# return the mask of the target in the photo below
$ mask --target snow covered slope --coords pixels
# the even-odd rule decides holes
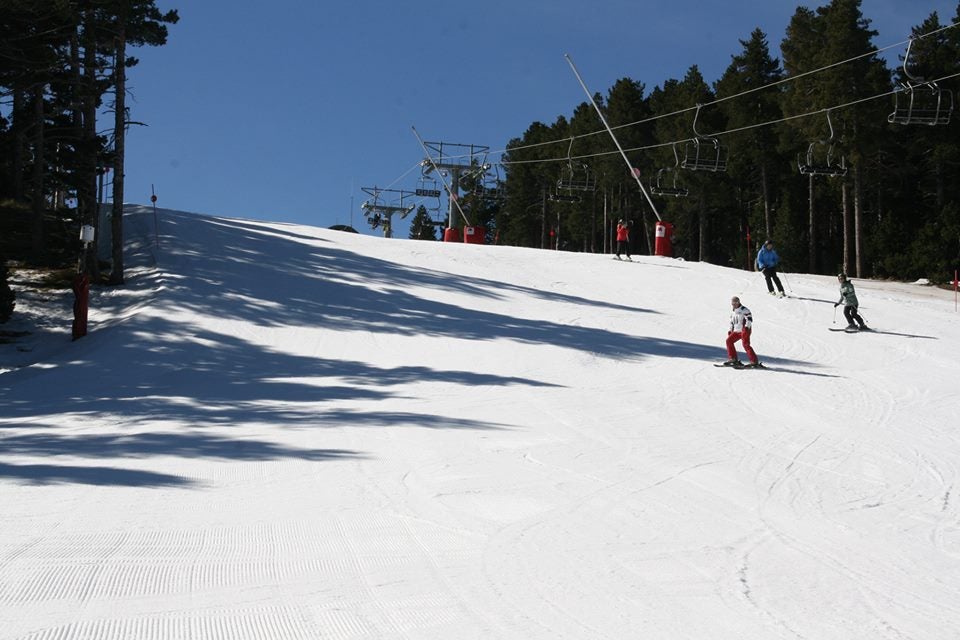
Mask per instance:
[[[43,352],[41,361],[0,375],[0,639],[193,639],[440,638],[941,639],[960,637],[960,434],[957,424],[960,338],[951,294],[914,286],[856,281],[864,315],[876,334],[831,333],[837,287],[834,278],[787,274],[794,298],[771,299],[759,274],[653,257],[624,264],[599,255],[380,239],[305,227],[161,211],[157,249],[151,212],[136,207],[128,222],[131,274],[127,288],[97,294],[88,338]],[[770,371],[720,369],[731,295],[739,295],[755,316],[754,346]]]

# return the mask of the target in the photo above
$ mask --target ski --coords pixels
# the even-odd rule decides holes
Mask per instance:
[[[864,329],[856,328],[840,328],[828,327],[828,330],[833,332],[856,333],[865,332],[869,332],[873,330],[869,328],[862,328]]]
[[[766,366],[759,362],[755,364],[739,362],[735,364],[719,363],[714,364],[715,367],[737,369],[737,370],[748,369],[767,369]]]

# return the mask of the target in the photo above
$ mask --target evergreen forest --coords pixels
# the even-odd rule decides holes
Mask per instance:
[[[891,70],[874,43],[869,17],[862,14],[860,0],[834,0],[815,9],[796,8],[776,57],[767,36],[758,28],[742,41],[722,76],[711,84],[694,63],[681,79],[670,79],[649,90],[642,81],[624,77],[595,99],[648,192],[662,220],[674,224],[674,256],[749,269],[763,240],[774,240],[786,270],[815,273],[846,272],[857,277],[950,280],[960,263],[960,124],[952,108],[960,67],[960,10],[946,21],[935,13],[919,17],[910,39],[887,49],[899,55],[900,65]],[[535,122],[509,144],[503,159],[505,198],[473,216],[492,228],[500,244],[599,252],[611,245],[611,229],[619,218],[632,223],[634,251],[652,253],[655,215],[589,100],[549,124]]]
[[[860,0],[833,0],[821,6],[796,8],[776,55],[765,32],[748,26],[723,75],[710,82],[692,59],[685,75],[650,88],[641,80],[625,77],[594,97],[627,157],[628,168],[589,100],[549,123],[535,122],[509,143],[502,159],[502,179],[492,188],[477,176],[461,181],[460,206],[500,244],[590,252],[608,251],[613,227],[620,218],[630,222],[635,253],[652,253],[657,215],[674,225],[674,256],[749,269],[761,242],[772,238],[788,271],[826,273],[844,271],[856,277],[950,280],[960,264],[960,125],[954,106],[960,70],[960,2],[953,16],[918,15],[910,39],[880,50]],[[122,216],[125,135],[137,122],[129,107],[126,70],[137,64],[132,48],[164,45],[178,11],[161,12],[152,0],[0,0],[0,323],[10,316],[14,305],[7,279],[7,263],[82,268],[101,284],[123,283]],[[77,266],[80,225],[110,225],[111,260],[102,262],[87,254]],[[426,211],[417,211],[410,237],[436,240],[436,231]],[[105,189],[111,193],[112,215],[101,215]],[[649,202],[638,187],[634,171],[652,196]]]
[[[168,25],[178,22],[177,11],[160,12],[153,0],[0,0],[0,266],[0,322],[9,317],[14,305],[6,277],[8,260],[34,266],[61,267],[77,260],[80,251],[79,230],[81,225],[99,226],[105,187],[112,193],[114,203],[123,203],[124,145],[127,129],[138,124],[129,109],[126,70],[139,62],[129,53],[133,47],[165,45]],[[91,251],[80,267],[92,274],[95,282],[118,284],[123,283],[123,239],[120,209],[115,209],[109,219],[113,253],[104,272]]]

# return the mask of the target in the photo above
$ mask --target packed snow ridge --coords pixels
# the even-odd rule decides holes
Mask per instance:
[[[759,273],[655,257],[620,263],[602,255],[374,238],[303,226],[159,211],[133,206],[127,218],[128,285],[94,293],[88,337],[71,343],[68,325],[0,346],[0,572],[0,639],[162,639],[561,638],[936,640],[960,637],[960,434],[957,427],[960,340],[952,292],[913,285],[855,280],[861,311],[874,333],[844,334],[832,303],[839,299],[836,278],[785,273],[789,298],[770,297]],[[753,345],[768,370],[719,369],[733,295],[754,313]]]

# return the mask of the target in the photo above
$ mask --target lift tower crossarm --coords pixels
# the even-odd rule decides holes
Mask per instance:
[[[448,228],[453,228],[453,212],[454,206],[468,226],[473,226],[465,214],[459,202],[459,181],[461,173],[471,168],[469,165],[438,162],[434,160],[427,145],[420,136],[415,127],[410,126],[426,156],[421,165],[428,169],[436,172],[448,195],[449,204]],[[448,184],[441,171],[446,170],[450,172],[452,184]]]
[[[606,119],[583,80],[569,54],[563,54],[588,98],[598,114],[602,122],[612,139],[632,176],[652,209],[658,221],[662,221],[662,218],[640,179],[639,172],[634,170],[623,149],[612,130]]]

